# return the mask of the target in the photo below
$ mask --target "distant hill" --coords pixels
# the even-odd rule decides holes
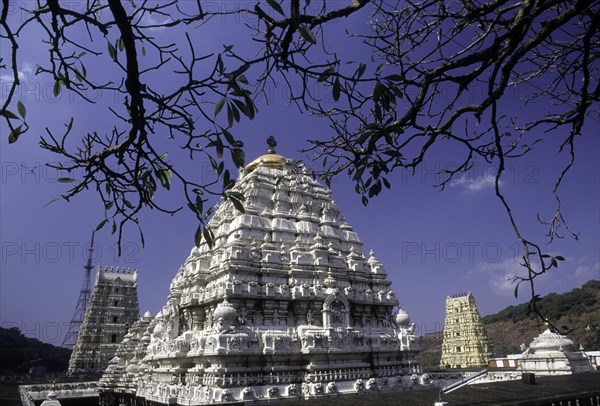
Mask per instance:
[[[27,373],[31,367],[45,367],[48,373],[66,371],[71,353],[71,350],[45,343],[33,338],[25,337],[17,327],[6,329],[0,327],[0,374],[16,374]]]
[[[590,280],[581,287],[561,294],[552,293],[545,296],[538,303],[539,307],[553,323],[562,329],[569,330],[568,337],[577,344],[588,350],[600,350],[600,280]],[[521,343],[529,344],[544,328],[534,314],[527,314],[527,302],[514,306],[510,306],[495,314],[489,315],[482,318],[490,342],[493,358],[520,352],[519,347]],[[430,333],[420,338],[422,350],[418,357],[423,367],[427,369],[438,369],[441,355],[442,333]]]

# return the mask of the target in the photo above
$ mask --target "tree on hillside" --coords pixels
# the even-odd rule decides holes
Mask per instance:
[[[496,163],[495,191],[525,252],[521,260],[529,275],[515,282],[530,282],[532,311],[537,312],[534,280],[564,258],[545,255],[539,244],[524,235],[500,186],[507,162],[527,155],[542,139],[532,134],[551,133],[563,137],[559,153],[569,156],[555,183],[556,211],[546,220],[549,239],[560,236],[565,226],[558,190],[575,159],[575,144],[598,103],[599,2],[590,0],[562,1],[551,0],[425,1],[410,2],[375,0],[317,1],[303,0],[242,2],[237,9],[206,7],[206,2],[90,0],[77,6],[57,0],[31,2],[31,7],[2,0],[0,34],[5,44],[0,68],[13,79],[0,111],[11,144],[28,130],[27,118],[34,114],[18,98],[20,37],[30,30],[42,30],[50,52],[47,60],[39,65],[36,73],[52,79],[55,96],[66,89],[92,105],[87,90],[106,90],[123,94],[123,104],[111,110],[116,120],[110,132],[73,133],[73,118],[61,132],[49,127],[39,144],[63,159],[56,167],[66,173],[60,180],[70,186],[61,198],[69,200],[88,188],[96,190],[107,211],[98,229],[108,223],[121,240],[124,224],[138,222],[136,214],[148,207],[171,213],[180,210],[161,207],[154,198],[160,186],[169,190],[175,181],[183,186],[184,200],[200,221],[195,240],[213,240],[210,230],[204,227],[209,212],[204,205],[209,195],[221,195],[243,211],[243,196],[231,190],[234,182],[225,162],[244,166],[243,143],[234,136],[236,122],[257,115],[257,101],[270,83],[281,80],[289,86],[290,102],[329,121],[333,136],[312,141],[311,156],[323,160],[325,181],[336,174],[349,173],[365,204],[392,184],[394,171],[419,168],[434,148],[460,146],[459,166],[440,169],[442,187],[478,162]],[[206,28],[213,19],[243,15],[258,46],[258,53],[228,45],[210,54],[199,54],[191,37]],[[164,135],[183,144],[191,159],[200,156],[210,161],[219,178],[206,184],[187,177],[158,146]],[[372,50],[372,60],[352,61],[337,53],[328,35],[331,30],[343,31],[346,19],[363,18],[365,29],[346,38]],[[536,101],[549,106],[541,116],[524,119],[505,109],[507,96],[515,88],[529,91],[517,100],[526,107]],[[326,96],[315,91],[315,84],[328,84],[330,91]],[[100,60],[109,62],[112,69],[92,69]],[[217,95],[215,104],[203,101],[206,94]],[[81,180],[70,177],[73,172],[83,173]],[[72,147],[72,139],[79,140],[79,147]],[[158,29],[170,35],[156,36]]]

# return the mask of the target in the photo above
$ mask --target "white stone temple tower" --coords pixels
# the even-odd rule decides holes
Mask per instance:
[[[446,297],[446,313],[445,324],[443,335],[442,354],[440,364],[440,368],[461,368],[482,367],[487,365],[490,358],[488,341],[480,315],[477,309],[474,297],[471,292]]]
[[[132,349],[120,351],[112,361],[100,383],[101,402],[130,402],[134,396],[139,404],[197,405],[246,401],[307,398],[391,389],[416,388],[428,382],[415,359],[414,325],[404,311],[395,312],[399,305],[383,266],[372,252],[365,254],[363,244],[331,199],[331,192],[296,167],[293,162],[274,152],[272,142],[269,152],[247,165],[233,189],[245,197],[243,214],[228,200],[220,202],[208,225],[216,236],[212,248],[205,241],[193,249],[173,279],[167,303],[151,322],[137,325],[126,339]]]
[[[137,269],[133,273],[130,269],[98,267],[94,286],[90,302],[69,362],[69,373],[91,373],[103,371],[114,356],[127,330],[139,319],[139,311],[137,291]]]

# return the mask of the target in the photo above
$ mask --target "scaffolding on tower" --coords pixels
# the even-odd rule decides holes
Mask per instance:
[[[80,293],[78,301],[72,318],[69,325],[69,328],[62,342],[62,347],[67,348],[73,348],[77,340],[77,337],[85,316],[86,311],[90,300],[91,292],[91,271],[93,268],[92,261],[94,242],[94,238],[95,230],[92,234],[91,244],[88,250],[88,257],[86,265],[84,267],[85,271],[83,284]]]

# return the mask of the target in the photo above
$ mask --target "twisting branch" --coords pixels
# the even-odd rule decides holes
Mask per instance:
[[[97,228],[110,224],[121,240],[126,223],[140,224],[137,215],[145,207],[173,214],[181,208],[162,207],[155,197],[160,188],[181,187],[185,204],[198,218],[195,243],[203,238],[212,243],[211,231],[204,228],[209,213],[204,206],[210,195],[220,196],[242,211],[242,196],[231,191],[233,184],[230,167],[244,167],[243,143],[233,135],[236,124],[256,117],[258,99],[266,95],[267,85],[283,83],[297,109],[328,119],[332,136],[312,140],[307,151],[313,159],[322,159],[325,183],[339,173],[349,174],[364,204],[393,185],[395,171],[415,171],[443,147],[455,151],[449,161],[458,165],[440,169],[442,190],[480,162],[497,165],[496,193],[525,252],[522,263],[528,274],[514,282],[530,282],[532,311],[537,312],[534,279],[559,264],[563,257],[546,255],[533,239],[526,237],[501,189],[500,180],[508,162],[526,158],[550,133],[563,141],[558,154],[568,154],[570,160],[557,175],[554,191],[556,210],[545,222],[550,240],[562,237],[563,226],[574,237],[563,217],[559,189],[574,163],[576,143],[597,110],[600,93],[600,27],[599,0],[487,0],[483,1],[401,0],[290,1],[260,0],[245,8],[212,11],[202,8],[202,2],[134,2],[89,0],[77,12],[63,7],[61,0],[42,0],[23,22],[12,26],[7,17],[9,0],[2,0],[0,35],[10,46],[10,61],[0,63],[0,69],[8,69],[13,80],[0,112],[14,142],[27,128],[24,105],[14,97],[18,84],[18,37],[34,25],[43,30],[50,52],[47,60],[40,62],[36,73],[51,78],[55,97],[65,87],[86,103],[95,103],[85,94],[88,89],[114,92],[125,100],[119,106],[105,106],[112,115],[110,129],[96,129],[79,136],[72,118],[62,133],[48,129],[39,144],[63,159],[54,167],[67,173],[61,181],[70,184],[62,198],[70,200],[86,189],[96,189],[105,206],[105,216]],[[189,32],[205,29],[215,17],[248,17],[252,46],[223,45],[223,49],[200,55]],[[163,139],[174,141],[192,159],[208,159],[217,177],[203,183],[170,162]],[[332,21],[348,21],[369,23],[371,30],[349,35],[342,47],[327,40]],[[373,52],[364,59],[348,60],[346,47],[366,47]],[[531,95],[507,102],[513,91],[529,88]],[[535,101],[548,107],[545,112],[528,107]],[[91,60],[104,68],[86,72]],[[514,105],[528,114],[518,115],[507,104]],[[82,140],[78,148],[71,148],[72,137]],[[72,173],[81,173],[82,179],[74,179]]]

